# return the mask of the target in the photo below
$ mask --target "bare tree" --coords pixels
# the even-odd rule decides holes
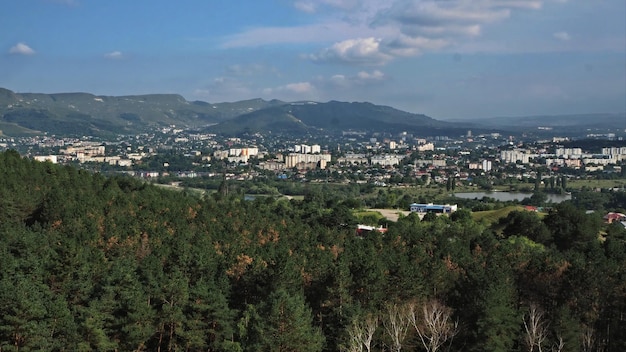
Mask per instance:
[[[552,346],[552,352],[562,352],[565,344],[564,345],[564,340],[562,336],[559,333],[557,336],[557,343]]]
[[[348,329],[349,339],[349,344],[345,351],[348,352],[362,352],[365,350],[371,352],[371,344],[375,332],[378,326],[378,316],[373,314],[368,314],[364,319],[359,317],[355,318]]]
[[[378,315],[369,314],[366,318],[364,322],[364,327],[365,333],[364,337],[363,344],[368,352],[371,352],[371,343],[376,330],[378,326]]]
[[[352,323],[347,330],[349,340],[348,341],[348,345],[342,348],[342,351],[347,352],[364,352],[364,347],[362,343],[364,332],[360,323],[359,322],[359,318],[355,318]]]
[[[582,348],[583,352],[591,352],[595,343],[595,331],[593,327],[588,325],[584,325],[583,327],[582,336]]]
[[[387,305],[387,313],[383,322],[383,326],[390,337],[392,342],[391,349],[394,352],[400,352],[410,324],[409,315],[410,310],[409,306],[405,305],[400,306],[394,303]]]
[[[437,300],[429,300],[422,305],[421,314],[417,313],[414,305],[410,305],[410,320],[413,326],[416,330],[425,349],[429,352],[437,352],[447,341],[452,339],[458,332],[458,322],[452,320],[452,309],[444,305]]]
[[[535,345],[538,349],[538,352],[542,352],[543,350],[542,346],[548,335],[548,324],[544,316],[545,314],[542,308],[535,303],[531,303],[528,311],[524,317],[524,326],[526,333],[525,340],[529,348],[529,352],[533,352],[535,349]]]

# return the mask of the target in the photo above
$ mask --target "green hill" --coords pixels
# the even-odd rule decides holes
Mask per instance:
[[[156,127],[174,125],[184,127],[197,128],[217,123],[237,116],[280,103],[276,101],[270,102],[258,99],[229,103],[188,102],[182,96],[174,94],[158,94],[123,96],[98,96],[87,93],[65,93],[51,94],[29,93],[16,93],[0,87],[0,128],[5,135],[20,135],[47,132],[51,134],[68,135],[136,134]]]
[[[401,111],[391,107],[362,102],[345,102],[331,101],[326,103],[310,102],[287,103],[277,100],[250,99],[236,102],[212,103],[197,101],[190,102],[178,94],[159,94],[116,96],[99,96],[83,92],[46,94],[38,93],[16,93],[0,87],[0,128],[5,135],[20,135],[42,133],[61,135],[101,135],[142,133],[157,127],[174,125],[186,128],[205,129],[211,132],[233,135],[244,133],[269,132],[288,134],[315,133],[340,133],[346,130],[397,133],[405,131],[422,135],[441,135],[461,134],[466,131],[453,124],[436,120],[424,115]]]
[[[309,102],[289,103],[252,112],[210,127],[209,131],[220,133],[233,134],[248,132],[306,132],[321,131],[333,133],[338,133],[349,130],[396,133],[406,131],[412,133],[437,135],[460,134],[467,132],[454,125],[433,119],[425,115],[406,112],[389,107],[369,103],[332,101],[327,103]]]
[[[500,209],[484,211],[474,212],[472,214],[472,218],[476,221],[483,221],[483,220],[489,224],[497,223],[499,219],[504,218],[510,213],[514,211],[522,211],[525,209],[521,206],[509,206]]]

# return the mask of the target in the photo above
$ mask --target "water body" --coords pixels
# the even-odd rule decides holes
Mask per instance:
[[[531,193],[513,192],[465,192],[461,193],[455,193],[454,196],[459,198],[466,199],[482,199],[483,197],[487,197],[495,199],[499,201],[521,201],[525,198],[529,198],[533,195]],[[567,194],[547,194],[547,202],[558,203],[571,199],[571,195]]]

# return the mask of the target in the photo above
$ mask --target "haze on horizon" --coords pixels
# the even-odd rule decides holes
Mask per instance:
[[[0,86],[18,92],[58,93],[63,92],[87,92],[99,95],[122,95],[177,92],[189,100],[220,102],[251,99],[367,101],[444,119],[626,111],[626,2],[609,0],[398,0],[384,2],[372,0],[292,0],[211,2],[202,0],[152,1],[23,0],[6,2],[0,15],[0,28],[4,34],[0,39]]]

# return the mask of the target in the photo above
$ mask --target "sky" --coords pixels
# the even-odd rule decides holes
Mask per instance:
[[[84,92],[111,96],[162,93],[179,93],[189,101],[200,100],[213,103],[259,98],[289,101],[367,101],[444,120],[474,118],[626,111],[626,0],[186,0],[2,0],[0,12],[0,86],[20,93]]]

